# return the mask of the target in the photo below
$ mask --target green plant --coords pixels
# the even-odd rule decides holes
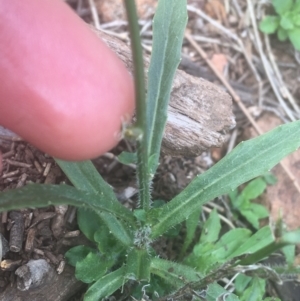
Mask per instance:
[[[266,134],[246,142],[242,142],[228,155],[205,173],[197,176],[184,190],[168,203],[155,206],[151,198],[151,182],[157,168],[163,131],[167,116],[167,106],[175,71],[179,62],[183,35],[187,19],[186,0],[159,0],[153,24],[154,39],[152,56],[148,76],[147,101],[144,84],[143,67],[134,0],[125,0],[131,33],[135,71],[136,103],[136,124],[124,130],[125,138],[135,139],[137,144],[137,155],[122,154],[122,160],[126,163],[136,159],[139,190],[139,198],[138,209],[132,211],[122,206],[118,201],[111,187],[104,181],[90,161],[76,163],[55,160],[75,187],[64,185],[46,185],[32,184],[16,190],[0,193],[0,211],[28,207],[38,207],[62,204],[70,204],[78,207],[78,223],[81,230],[94,244],[95,248],[78,246],[70,250],[66,255],[70,263],[76,267],[76,276],[84,282],[90,284],[83,300],[90,301],[100,300],[128,283],[150,284],[153,299],[159,292],[161,301],[169,297],[180,299],[187,294],[209,300],[220,300],[223,296],[228,301],[239,300],[237,296],[228,292],[216,282],[223,277],[250,270],[253,264],[279,249],[300,242],[300,232],[285,233],[274,238],[269,227],[264,227],[254,234],[244,229],[234,229],[219,238],[220,224],[216,211],[212,213],[203,228],[199,243],[194,246],[193,254],[187,256],[186,251],[191,243],[197,227],[201,205],[220,195],[230,192],[240,185],[268,171],[284,157],[299,147],[300,121],[281,126]],[[177,263],[159,258],[151,244],[186,220],[187,234],[181,255],[184,263]],[[147,292],[147,287],[133,286],[132,293]],[[257,268],[255,272],[260,276],[267,269]],[[199,260],[205,264],[199,264]]]
[[[268,217],[269,215],[267,208],[262,205],[250,201],[254,200],[263,194],[268,184],[274,184],[277,180],[270,174],[263,177],[256,178],[248,183],[240,193],[239,193],[238,189],[235,189],[229,193],[229,197],[234,210],[239,211],[244,217],[255,229],[259,229],[259,220],[263,218]]]
[[[296,49],[300,50],[300,0],[288,0],[284,1],[280,0],[272,0],[273,7],[278,15],[268,15],[260,22],[259,27],[261,31],[267,34],[274,34],[277,30],[277,36],[280,41],[284,41],[289,39]]]

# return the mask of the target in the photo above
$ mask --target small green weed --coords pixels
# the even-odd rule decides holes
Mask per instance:
[[[260,278],[274,278],[275,270],[256,263],[280,249],[290,247],[300,242],[300,230],[288,233],[278,230],[275,238],[269,226],[261,228],[254,235],[250,230],[238,228],[229,231],[220,237],[220,220],[216,210],[212,212],[203,227],[200,237],[191,254],[186,252],[194,240],[202,205],[219,196],[235,190],[238,186],[266,173],[283,158],[300,147],[300,121],[286,124],[252,140],[241,143],[224,158],[203,174],[199,175],[180,193],[167,203],[153,202],[151,194],[151,184],[158,165],[162,138],[167,117],[167,109],[174,75],[180,61],[181,49],[187,19],[186,0],[159,0],[153,23],[153,49],[148,75],[147,94],[145,87],[141,44],[134,0],[125,0],[131,35],[135,70],[136,120],[134,127],[125,129],[125,138],[136,140],[137,151],[135,155],[123,153],[120,160],[124,163],[136,162],[139,193],[137,209],[129,210],[118,201],[113,190],[103,179],[97,171],[91,161],[75,162],[56,161],[74,186],[34,184],[0,194],[0,210],[5,211],[27,207],[42,207],[52,205],[68,204],[78,207],[78,224],[81,230],[94,244],[94,248],[83,246],[77,246],[68,251],[66,256],[70,264],[76,267],[76,277],[89,285],[84,297],[84,301],[97,301],[109,296],[119,289],[125,286],[129,294],[141,298],[148,293],[152,299],[166,300],[197,299],[212,301],[262,300],[263,292],[263,282]],[[160,258],[152,246],[163,235],[174,236],[184,221],[186,228],[186,236],[179,258],[183,258],[180,263]],[[241,298],[220,286],[218,282],[225,277],[231,277],[240,273],[250,273],[253,279],[244,284],[245,293]],[[241,204],[248,204],[253,194],[242,192],[243,198],[236,193],[236,199],[242,199]],[[249,299],[248,294],[254,289],[257,299]],[[285,249],[290,261],[292,261],[291,249]],[[250,219],[255,224],[256,220]]]
[[[296,50],[300,51],[300,0],[272,0],[272,4],[274,8],[277,15],[268,15],[260,22],[259,27],[261,31],[267,34],[272,34],[277,32],[277,36],[280,41],[290,40]]]
[[[268,217],[269,215],[267,208],[262,205],[250,201],[257,199],[261,195],[262,195],[266,188],[268,184],[274,184],[276,181],[275,177],[270,174],[266,175],[267,176],[257,178],[249,182],[239,194],[238,189],[235,189],[229,193],[229,197],[234,210],[238,211],[255,229],[259,229],[259,220]]]

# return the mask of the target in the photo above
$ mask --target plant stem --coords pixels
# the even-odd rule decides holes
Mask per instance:
[[[143,57],[138,23],[138,19],[134,0],[124,0],[127,15],[130,34],[134,68],[135,91],[136,105],[136,122],[135,127],[141,130],[142,136],[137,139],[137,175],[139,186],[139,190],[140,206],[145,210],[150,209],[150,182],[148,162],[148,158],[147,143],[148,143],[146,126],[147,128],[146,115],[146,104],[145,81]]]

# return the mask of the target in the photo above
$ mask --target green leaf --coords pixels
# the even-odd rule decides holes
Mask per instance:
[[[212,255],[221,260],[226,261],[224,260],[228,260],[231,258],[231,254],[234,252],[250,238],[252,234],[250,230],[242,228],[236,228],[238,229],[233,229],[223,235],[217,243],[216,243],[214,248],[210,255]]]
[[[108,297],[121,287],[124,283],[124,278],[126,271],[126,267],[124,266],[111,273],[106,275],[100,279],[96,281],[93,285],[91,285],[85,294],[84,299],[84,301],[97,301],[102,300],[102,298]]]
[[[138,250],[140,249],[133,248],[133,249],[129,251],[128,255],[127,264],[127,271],[126,278],[131,279],[138,281],[145,281],[149,282],[150,280],[150,262],[151,264],[150,256],[147,251],[148,250],[142,249]]]
[[[235,295],[225,290],[225,289],[215,282],[208,286],[207,293],[207,301],[225,300],[228,301],[239,301],[239,298]]]
[[[298,27],[297,27],[292,30],[288,31],[288,33],[287,33],[289,38],[291,42],[295,48],[296,50],[300,51],[300,28]]]
[[[124,151],[117,157],[119,162],[125,165],[136,164],[137,162],[137,155],[136,153],[132,153]]]
[[[210,242],[214,242],[218,239],[220,230],[221,230],[221,226],[220,219],[216,210],[215,208],[210,214],[209,217],[205,223],[204,223],[200,239],[200,243]]]
[[[292,30],[294,27],[293,21],[290,14],[285,14],[280,20],[280,26],[284,29],[288,31],[288,30]]]
[[[284,247],[283,246],[282,251],[286,259],[286,262],[289,264],[287,265],[292,265],[294,264],[295,256],[296,246],[294,245],[289,245]]]
[[[102,212],[101,211],[100,216],[104,223],[106,224],[110,231],[115,237],[115,238],[125,246],[129,246],[133,245],[133,232],[129,229],[132,227],[126,224],[123,221],[117,218],[116,217],[116,216],[112,214],[107,214]]]
[[[267,228],[266,226],[260,230],[251,238],[244,245],[248,244],[249,246],[250,242],[248,242],[256,236],[256,240],[253,241],[253,246],[251,249],[251,254],[245,258],[240,260],[237,264],[244,265],[249,265],[259,261],[265,258],[276,251],[286,246],[291,245],[300,244],[300,229],[295,231],[288,232],[283,234],[282,237],[276,237],[276,242],[273,237],[270,237],[270,234],[267,234],[267,238],[266,243],[261,241],[263,240],[262,233],[263,229]]]
[[[231,254],[230,258],[233,258],[240,255],[249,253],[253,253],[259,250],[273,242],[274,240],[269,226],[265,226],[248,239],[236,250]]]
[[[294,0],[272,0],[272,3],[277,14],[279,14],[281,16],[287,12],[291,11],[292,9]]]
[[[288,36],[288,35],[287,31],[280,27],[279,27],[277,32],[277,36],[280,42],[281,40],[282,42],[287,40]]]
[[[94,241],[94,235],[97,230],[101,227],[103,223],[99,215],[94,212],[94,211],[86,209],[79,208],[77,211],[77,221],[79,228],[81,231],[89,240]]]
[[[95,252],[96,254],[96,250],[86,246],[80,245],[72,248],[65,253],[65,257],[67,260],[68,264],[75,267],[77,262],[78,262],[84,259],[90,252]]]
[[[117,201],[116,197],[111,187],[106,183],[98,172],[95,167],[91,161],[74,162],[62,161],[64,160],[55,159],[56,162],[60,167],[71,182],[77,189],[89,192],[100,193],[104,195],[107,198],[113,201]]]
[[[265,293],[265,280],[264,280],[257,277],[253,278],[250,285],[244,292],[241,298],[241,301],[255,301],[262,300]]]
[[[192,267],[196,268],[196,269],[204,274],[206,274],[210,271],[214,269],[221,264],[221,260],[217,260],[219,259],[213,254],[214,248],[215,247],[213,243],[205,242],[207,243],[200,243],[195,246],[193,250],[193,254],[189,255],[185,261],[185,263]]]
[[[105,275],[109,268],[113,266],[114,262],[113,260],[102,256],[99,254],[94,252],[90,252],[83,260],[77,262],[76,265],[75,275],[77,279],[85,283],[90,283],[94,282],[100,278],[101,277]]]
[[[263,32],[267,34],[271,34],[275,33],[279,26],[280,18],[276,16],[266,16],[259,24],[259,29]]]
[[[114,258],[118,257],[123,250],[124,250],[124,246],[121,244],[119,242],[116,238],[111,232],[105,224],[104,224],[102,220],[100,226],[99,224],[99,229],[95,232],[94,236],[94,240],[97,244],[97,247],[100,252],[104,254],[109,254]]]
[[[300,13],[300,1],[299,0],[295,0],[295,3],[293,7],[293,12],[296,14]]]
[[[252,279],[252,277],[244,275],[245,274],[239,274],[235,280],[235,293],[238,295],[242,295],[242,294],[245,290],[247,286],[248,286]]]
[[[32,207],[43,207],[51,205],[62,205],[66,204],[75,206],[81,208],[91,209],[98,214],[102,212],[110,213],[134,225],[134,217],[132,213],[118,202],[116,203],[111,201],[111,199],[107,199],[102,193],[97,194],[78,190],[76,188],[66,185],[52,185],[30,184],[22,188],[0,193],[0,211],[7,211],[13,209],[18,209]]]
[[[263,205],[252,203],[250,203],[247,207],[245,206],[241,208],[240,209],[241,214],[246,218],[255,229],[258,229],[259,227],[259,220],[263,218],[265,218],[269,216],[269,212],[268,211]]]
[[[172,200],[161,208],[159,217],[157,217],[158,221],[153,227],[152,238],[157,237],[165,232],[170,228],[184,220],[201,205],[220,195],[225,194],[240,185],[268,171],[282,159],[290,153],[296,150],[300,145],[300,121],[296,121],[279,127],[263,135],[248,141],[240,143],[237,147],[224,158],[206,172],[198,176],[178,195]]]
[[[91,161],[75,162],[69,162],[56,159],[57,164],[60,166],[73,185],[80,190],[96,193],[98,197],[97,205],[102,203],[106,208],[111,208],[111,210],[105,210],[102,212],[93,208],[92,208],[108,227],[112,233],[117,239],[125,245],[131,245],[132,239],[130,242],[130,232],[128,229],[117,217],[122,218],[134,226],[134,215],[118,201],[112,189],[102,178],[94,166]],[[97,228],[98,218],[93,225],[93,229]],[[86,213],[85,217],[88,225],[89,216]],[[88,236],[88,238],[93,237],[95,232]],[[107,215],[105,211],[113,214]],[[122,213],[122,217],[118,213]],[[93,218],[91,215],[91,221]]]
[[[198,210],[191,214],[186,221],[186,234],[183,246],[181,250],[180,255],[179,257],[182,258],[190,245],[193,241],[197,227],[199,223],[199,218],[201,211],[201,207],[199,206]]]
[[[277,180],[275,176],[271,173],[267,173],[263,175],[263,178],[265,182],[269,185],[275,185],[277,182]]]
[[[257,198],[265,191],[266,187],[267,186],[265,181],[260,177],[258,178],[253,180],[242,190],[241,195],[243,199],[248,200],[253,200]]]
[[[152,258],[151,265],[151,273],[152,273],[160,277],[177,289],[184,285],[188,282],[192,282],[199,281],[200,278],[202,278],[202,275],[194,270],[194,269],[185,265],[165,260],[158,258]]]
[[[167,109],[174,75],[180,61],[182,42],[187,19],[186,0],[160,0],[158,4],[153,22],[153,44],[151,60],[148,73],[147,104],[147,125],[148,147],[148,154],[152,162],[149,162],[149,169],[153,177],[158,164],[159,157],[162,138],[167,117]]]

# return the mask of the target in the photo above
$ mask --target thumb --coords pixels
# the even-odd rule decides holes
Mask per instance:
[[[134,109],[134,95],[132,79],[120,60],[88,28],[71,10],[63,1],[57,0],[0,1],[0,124],[14,131],[23,138],[50,155],[63,159],[74,160],[82,160],[95,157],[109,150],[117,143],[122,122],[129,119]]]

